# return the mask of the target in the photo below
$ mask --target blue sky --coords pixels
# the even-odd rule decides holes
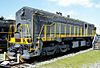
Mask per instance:
[[[94,24],[98,27],[100,27],[100,0],[2,0],[0,3],[0,10],[1,8],[0,12],[0,16],[3,16],[8,19],[15,19],[15,15],[16,11],[23,7],[23,6],[27,6],[40,9],[55,13],[57,11],[58,11],[62,12],[64,16],[70,15],[72,18],[78,19]]]

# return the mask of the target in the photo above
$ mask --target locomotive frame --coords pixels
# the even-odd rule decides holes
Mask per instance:
[[[87,47],[92,47],[92,42],[93,38],[96,33],[96,29],[93,24],[90,24],[83,21],[77,20],[70,18],[55,14],[40,10],[31,8],[29,7],[23,7],[23,8],[19,10],[16,14],[16,30],[19,36],[19,37],[16,38],[15,36],[10,38],[9,43],[12,45],[8,47],[8,52],[9,54],[14,56],[18,53],[20,53],[24,59],[29,59],[30,57],[37,56],[50,55],[61,52],[65,52],[69,50],[74,48]]]

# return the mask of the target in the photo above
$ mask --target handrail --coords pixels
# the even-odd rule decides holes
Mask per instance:
[[[57,28],[56,24],[60,24],[61,26],[61,23],[53,23],[49,25],[47,25],[43,24],[41,28],[40,32],[38,36],[40,39],[41,34],[43,30],[44,27],[44,31],[45,37],[44,35],[45,39],[47,36],[46,35],[47,33],[46,32],[47,28],[45,27],[49,26],[50,28],[50,33],[49,33],[51,38],[52,34],[52,27],[50,27],[54,25],[54,37],[56,37],[56,30],[57,30],[56,26]],[[64,26],[64,32],[66,36],[66,26]],[[59,37],[60,35],[60,30],[59,32]],[[64,24],[62,23],[62,25],[66,25]]]
[[[10,33],[10,34],[15,32],[0,32],[0,34],[4,33],[7,34],[5,33]]]
[[[40,37],[41,34],[44,26],[44,23],[42,26],[38,37]]]
[[[40,37],[44,26],[46,26],[43,24],[42,26],[39,34],[38,37]],[[53,23],[49,25],[46,25],[47,26],[51,26],[55,24],[56,23]]]
[[[48,25],[47,24],[43,24],[41,28],[40,32],[38,36],[40,39],[41,35],[41,34],[43,30],[43,36],[44,34],[43,38],[44,40],[49,39],[51,39],[57,37],[67,37],[69,35],[69,36],[73,36],[76,37],[80,36],[80,37],[82,36],[86,37],[84,36],[89,36],[88,31],[88,30],[87,28],[85,32],[87,33],[83,34],[82,29],[83,31],[82,26],[79,26],[79,29],[77,25],[76,27],[74,24],[74,28],[73,31],[74,31],[72,34],[72,25],[69,26],[69,28],[67,28],[66,24],[62,23],[53,23]],[[63,34],[61,28],[56,28],[59,27],[57,26],[62,27],[63,31],[64,29]],[[69,34],[68,35],[67,34],[66,30],[69,30]],[[75,33],[77,32],[77,27],[79,30],[79,33]],[[93,29],[92,33],[93,36],[94,33],[93,32],[95,32]],[[49,30],[49,32],[46,31]],[[52,29],[53,26],[53,31]],[[47,28],[48,27],[50,28]],[[53,36],[52,37],[52,35],[53,35]],[[47,37],[48,37],[48,38],[47,39]]]

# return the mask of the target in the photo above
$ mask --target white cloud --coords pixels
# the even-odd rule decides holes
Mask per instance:
[[[11,15],[4,17],[7,19],[11,19],[15,20],[15,16]]]
[[[91,0],[50,0],[48,1],[54,2],[58,4],[60,6],[66,7],[67,5],[67,7],[70,6],[78,6],[89,7],[87,8],[91,7],[100,8],[100,4],[93,3]]]
[[[58,0],[49,0],[47,1],[51,1],[54,2]]]
[[[93,6],[93,3],[89,0],[50,0],[48,1],[56,2],[58,5],[63,6],[78,5],[80,5],[85,7],[89,7]]]
[[[100,4],[96,4],[95,7],[96,8],[100,8]]]

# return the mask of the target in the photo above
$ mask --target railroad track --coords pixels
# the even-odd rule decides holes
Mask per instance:
[[[49,56],[44,56],[42,57],[38,56],[40,57],[35,57],[28,60],[25,60],[26,62],[18,64],[19,63],[15,63],[15,65],[13,61],[11,62],[14,64],[4,65],[6,66],[2,66],[0,67],[11,68],[32,68],[37,67],[43,64],[46,64],[51,63],[60,59],[63,59],[69,57],[74,56],[78,54],[84,53],[88,51],[93,50],[92,48],[90,48],[86,49],[78,50],[76,49],[72,51],[73,50],[68,51],[65,53],[61,53]]]

